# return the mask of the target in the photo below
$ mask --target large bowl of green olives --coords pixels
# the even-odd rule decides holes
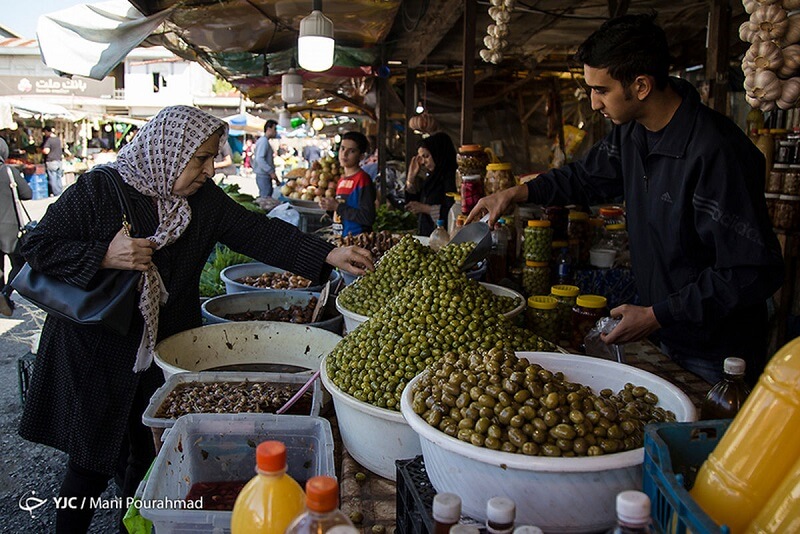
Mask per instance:
[[[490,291],[496,296],[501,297],[513,298],[517,304],[514,308],[509,311],[501,314],[508,318],[512,319],[523,313],[526,307],[526,302],[524,298],[520,293],[502,286],[482,282],[478,282],[483,286]],[[335,303],[335,308],[344,316],[345,333],[352,332],[360,325],[368,320],[368,316],[356,313],[344,307],[337,296]]]
[[[452,492],[461,496],[463,513],[481,521],[485,519],[485,504],[492,496],[505,495],[515,500],[518,523],[533,524],[548,532],[574,532],[603,531],[615,525],[615,496],[622,491],[641,488],[644,451],[638,436],[647,421],[660,420],[694,421],[697,417],[693,403],[679,388],[652,374],[627,365],[584,356],[542,352],[518,352],[515,358],[506,354],[493,360],[470,360],[466,369],[462,355],[446,354],[438,367],[431,367],[408,383],[401,397],[401,413],[419,437],[428,475],[437,492]],[[636,406],[646,406],[647,416],[636,413],[636,419],[627,419]],[[437,404],[444,416],[435,414]]]
[[[400,412],[379,407],[360,401],[343,391],[333,383],[328,374],[326,365],[324,360],[320,366],[320,376],[324,387],[330,394],[333,400],[343,444],[353,459],[368,470],[392,481],[396,479],[395,460],[413,458],[421,454],[420,441],[415,431],[408,425]]]

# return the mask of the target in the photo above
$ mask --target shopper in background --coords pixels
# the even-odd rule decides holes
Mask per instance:
[[[177,333],[201,325],[198,282],[207,258],[218,242],[246,255],[313,280],[326,280],[334,266],[358,276],[373,268],[370,252],[356,247],[336,247],[283,221],[251,212],[232,200],[213,180],[213,161],[228,130],[224,122],[191,106],[172,106],[161,110],[119,154],[116,162],[106,168],[126,182],[138,231],[132,238],[122,232],[122,213],[108,179],[99,172],[88,171],[51,206],[20,250],[32,268],[85,288],[100,269],[141,270],[143,286],[127,337],[94,325],[83,326],[48,314],[45,321],[20,426],[21,437],[65,451],[70,456],[59,496],[88,502],[102,494],[115,472],[123,482],[120,498],[131,498],[155,455],[151,433],[140,421],[152,393],[164,382],[162,371],[153,363],[155,343]],[[56,512],[56,532],[86,532],[94,511],[89,505],[78,508],[61,507]]]
[[[713,384],[721,380],[724,358],[737,355],[746,361],[748,382],[754,383],[766,364],[767,324],[766,300],[781,286],[784,274],[780,248],[769,221],[764,198],[764,157],[733,121],[702,104],[697,90],[687,82],[667,76],[671,60],[665,32],[654,23],[654,15],[626,15],[606,22],[580,46],[576,57],[584,66],[584,74],[593,109],[612,121],[614,129],[590,150],[584,159],[550,171],[527,183],[481,199],[469,216],[468,222],[488,213],[491,225],[515,202],[534,202],[546,205],[596,204],[623,194],[626,201],[631,262],[642,306],[624,305],[612,309],[610,314],[623,320],[603,341],[611,344],[640,340],[658,331],[663,350],[682,366]]]
[[[233,162],[232,157],[232,151],[229,143],[226,141],[221,144],[219,153],[217,155],[214,160],[214,169],[216,174],[221,174],[225,176],[237,175],[236,167]]]
[[[17,274],[24,264],[25,260],[18,252],[18,237],[21,226],[18,212],[22,207],[14,205],[15,201],[13,192],[16,187],[17,197],[21,200],[28,200],[32,198],[32,191],[29,185],[19,171],[4,163],[9,155],[9,148],[4,139],[0,138],[0,286],[2,286],[2,293],[0,297],[0,314],[8,317],[12,316],[14,309],[14,303],[11,299],[13,288],[8,284]],[[11,267],[8,277],[4,276],[5,256],[8,256]]]
[[[342,174],[338,182],[335,198],[321,198],[318,203],[321,208],[334,214],[334,227],[341,226],[341,235],[345,236],[358,234],[371,231],[376,217],[375,201],[376,197],[376,188],[371,178],[359,167],[362,156],[368,152],[368,140],[361,132],[346,132],[342,137],[338,153],[338,157],[342,170]]]
[[[321,157],[321,150],[316,143],[311,142],[304,147],[303,146],[302,155],[303,159],[307,161],[309,165],[315,161],[319,160]]]
[[[45,166],[49,184],[50,194],[54,196],[59,196],[63,190],[63,146],[61,140],[50,125],[43,128],[44,137],[41,149],[44,156]]]
[[[437,220],[447,220],[449,211],[454,202],[453,197],[445,195],[456,191],[455,181],[456,165],[456,151],[452,141],[446,133],[440,132],[420,140],[417,155],[411,158],[406,176],[406,209],[418,215],[418,235],[429,236],[435,229]],[[421,169],[427,174],[420,181],[418,175]]]
[[[273,191],[273,183],[277,181],[272,147],[268,141],[277,137],[277,122],[274,120],[267,120],[264,127],[264,135],[258,139],[255,145],[253,161],[252,162],[253,168],[256,174],[256,181],[259,191],[259,198],[271,198]]]

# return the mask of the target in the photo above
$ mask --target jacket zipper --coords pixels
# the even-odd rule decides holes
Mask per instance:
[[[645,192],[648,192],[649,177],[646,175],[643,176]]]

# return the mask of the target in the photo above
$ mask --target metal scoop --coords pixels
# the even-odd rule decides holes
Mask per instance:
[[[491,250],[492,246],[491,231],[488,224],[484,222],[473,222],[463,227],[450,242],[449,244],[456,244],[468,242],[474,242],[476,246],[465,259],[461,266],[461,270],[466,272],[474,267],[481,261],[487,257]]]

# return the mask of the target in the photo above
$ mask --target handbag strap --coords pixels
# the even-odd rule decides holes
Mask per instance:
[[[136,235],[137,227],[133,218],[133,205],[126,189],[126,185],[119,174],[109,167],[103,166],[98,166],[92,170],[99,172],[108,178],[112,185],[122,210],[123,218],[123,225],[128,236]]]
[[[20,217],[19,211],[17,206],[20,206],[25,214],[29,222],[32,220],[27,210],[18,195],[17,187],[18,187],[13,175],[11,168],[7,165],[5,165],[6,170],[9,177],[9,183],[12,193],[12,202],[19,229],[22,230],[27,223],[23,223]]]

